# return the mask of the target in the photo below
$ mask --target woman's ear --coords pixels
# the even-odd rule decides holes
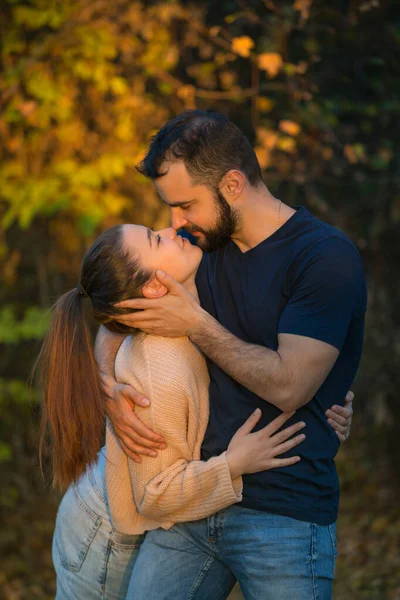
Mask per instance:
[[[160,298],[167,294],[168,291],[166,287],[159,282],[157,278],[154,278],[142,288],[142,292],[144,297],[149,299],[153,299]]]

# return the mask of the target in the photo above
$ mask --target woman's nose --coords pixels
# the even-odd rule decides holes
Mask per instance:
[[[170,239],[175,239],[177,235],[177,234],[176,230],[172,227],[170,227],[158,231],[154,233],[156,233],[162,237]]]

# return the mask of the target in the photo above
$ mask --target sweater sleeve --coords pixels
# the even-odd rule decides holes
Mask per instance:
[[[181,378],[182,369],[169,370],[167,378],[159,362],[157,367],[151,368],[151,406],[146,409],[140,409],[140,419],[149,427],[166,438],[167,448],[158,452],[158,456],[154,458],[143,456],[141,464],[129,461],[130,478],[135,502],[138,512],[144,517],[161,521],[181,522],[201,519],[240,501],[242,497],[242,477],[232,480],[226,458],[226,452],[207,461],[193,460],[193,452],[195,445],[198,457],[200,445],[208,420],[208,384],[201,390],[196,384],[195,378],[188,381],[186,377]],[[197,431],[197,442],[193,442],[193,431]],[[149,355],[148,362],[153,363]]]
[[[179,458],[153,478],[141,485],[139,479],[134,476],[135,466],[131,472],[133,476],[132,482],[137,510],[142,516],[161,521],[166,520],[174,522],[181,522],[201,519],[242,500],[242,477],[232,480],[226,460],[226,452],[221,455],[213,458],[206,462],[200,461],[189,461]]]

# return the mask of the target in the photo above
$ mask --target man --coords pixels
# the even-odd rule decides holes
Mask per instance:
[[[362,265],[356,248],[344,234],[313,217],[303,206],[296,210],[273,197],[263,182],[258,161],[245,135],[222,114],[189,110],[166,124],[155,137],[139,170],[152,179],[162,200],[171,207],[172,227],[190,232],[206,252],[196,279],[201,307],[183,288],[164,273],[157,274],[167,293],[162,299],[128,301],[124,307],[141,310],[118,320],[151,333],[167,336],[188,336],[207,356],[210,375],[210,418],[201,453],[204,460],[225,450],[233,434],[255,408],[262,408],[261,428],[283,411],[297,410],[296,418],[307,422],[307,439],[297,451],[303,460],[291,467],[244,476],[243,503],[203,521],[176,526],[169,532],[171,544],[157,538],[157,529],[141,552],[134,576],[136,588],[155,598],[177,597],[176,574],[161,567],[173,553],[182,573],[193,573],[191,590],[200,590],[207,576],[229,587],[233,575],[239,581],[246,599],[330,598],[335,562],[335,524],[338,510],[339,488],[334,460],[344,430],[332,431],[333,415],[341,428],[346,425],[344,409],[327,410],[336,399],[343,398],[357,371],[362,349],[366,292]],[[102,333],[97,343],[97,354],[112,396],[119,392],[112,379],[113,358],[121,340]],[[132,450],[145,446],[147,455],[163,442],[135,419],[136,443]],[[118,407],[109,403],[109,415],[125,449],[129,453],[125,424]],[[130,455],[140,461],[137,451]]]

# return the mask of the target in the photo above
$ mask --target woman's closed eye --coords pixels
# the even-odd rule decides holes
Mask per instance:
[[[158,233],[157,235],[157,247],[159,247],[161,241],[161,237]]]

